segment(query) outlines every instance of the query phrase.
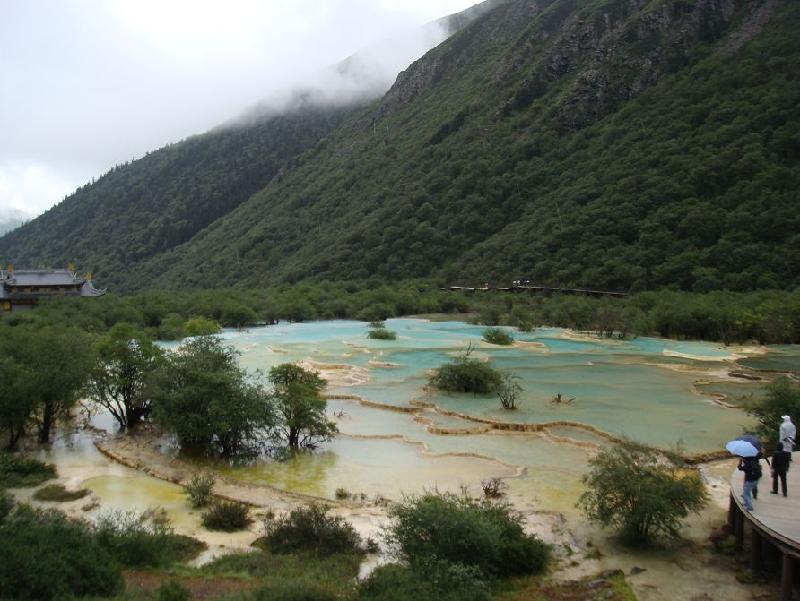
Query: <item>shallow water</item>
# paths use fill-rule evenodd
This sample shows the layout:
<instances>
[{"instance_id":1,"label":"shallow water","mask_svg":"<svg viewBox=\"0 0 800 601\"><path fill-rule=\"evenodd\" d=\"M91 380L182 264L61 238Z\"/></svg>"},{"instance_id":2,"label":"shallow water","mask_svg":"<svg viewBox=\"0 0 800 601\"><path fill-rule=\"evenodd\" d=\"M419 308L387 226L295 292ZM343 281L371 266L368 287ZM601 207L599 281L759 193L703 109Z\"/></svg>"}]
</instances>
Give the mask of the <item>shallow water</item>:
<instances>
[{"instance_id":1,"label":"shallow water","mask_svg":"<svg viewBox=\"0 0 800 601\"><path fill-rule=\"evenodd\" d=\"M480 481L491 476L509 476L509 464L524 469L521 476L511 480L511 490L521 498L534 498L540 506L555 508L574 503L591 449L609 443L599 435L576 427L557 425L540 434L479 433L489 427L467 418L526 424L577 423L666 449L679 445L688 453L716 451L749 421L742 410L724 408L713 402L714 394L753 395L753 383L731 381L725 375L737 356L723 346L711 343L644 338L629 341L599 340L548 327L524 334L507 328L522 344L509 347L492 346L480 339L484 328L460 322L430 322L418 319L392 319L386 325L399 334L396 341L369 341L366 323L343 321L280 325L243 331L226 331L220 336L240 352L242 365L254 373L288 361L311 360L332 374L329 390L333 395L356 396L375 403L409 409L426 403L464 416L448 416L417 408L415 415L364 406L355 400L329 400L329 412L344 434L315 454L303 455L284 463L264 462L245 468L224 468L228 475L250 482L267 483L290 491L331 497L336 488L391 497L436 485L444 488L480 486ZM523 388L517 412L503 411L495 397L443 394L425 389L430 371L470 348L472 355L516 374ZM365 382L341 382L335 366L352 366L367 374ZM550 402L558 392L572 402L560 405ZM431 425L439 431L463 432L447 435L432 433ZM789 354L795 350L782 348L780 353ZM699 379L709 384L695 386Z\"/></svg>"},{"instance_id":2,"label":"shallow water","mask_svg":"<svg viewBox=\"0 0 800 601\"><path fill-rule=\"evenodd\" d=\"M542 509L572 509L590 454L609 440L582 428L558 423L539 433L486 432L489 426L468 418L532 424L559 422L582 424L667 449L681 443L688 453L718 450L749 421L743 410L723 408L711 401L711 393L750 395L757 385L724 377L734 358L729 350L716 344L643 338L630 341L595 340L548 327L528 334L513 333L524 344L501 348L481 341L483 327L457 322L433 323L418 319L393 319L386 324L398 333L397 341L370 341L365 323L345 321L279 325L245 331L226 331L220 336L239 351L241 364L254 373L288 361L312 360L331 375L330 393L352 398L329 400L329 412L343 434L315 453L301 454L286 462L262 461L246 467L217 466L227 475L245 482L268 484L288 491L332 498L337 487L369 496L395 497L433 487L452 490L465 486L477 493L481 481L493 477L507 477L514 502ZM89 487L104 504L125 509L145 509L157 503L187 528L196 527L196 516L187 517L180 489L110 463L80 436L58 443L44 458L54 462L73 482ZM502 411L496 398L434 393L425 389L429 372L469 348L474 356L517 374L524 389L516 412ZM363 405L356 398L414 410L411 414ZM420 408L419 401L459 413L460 417ZM356 368L361 377L348 381L341 366ZM556 392L573 401L560 405L550 403ZM798 349L782 346L780 356L792 356ZM165 343L166 348L176 348L179 343Z\"/></svg>"}]
</instances>

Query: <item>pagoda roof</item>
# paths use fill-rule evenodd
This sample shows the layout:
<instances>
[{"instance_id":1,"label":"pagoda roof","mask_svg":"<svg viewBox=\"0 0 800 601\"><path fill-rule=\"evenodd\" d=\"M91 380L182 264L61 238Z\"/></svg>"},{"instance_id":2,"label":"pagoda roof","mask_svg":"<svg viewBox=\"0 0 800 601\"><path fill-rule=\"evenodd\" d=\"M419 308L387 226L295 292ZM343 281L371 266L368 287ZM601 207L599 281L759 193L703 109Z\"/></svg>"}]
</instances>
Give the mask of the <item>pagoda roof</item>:
<instances>
[{"instance_id":1,"label":"pagoda roof","mask_svg":"<svg viewBox=\"0 0 800 601\"><path fill-rule=\"evenodd\" d=\"M7 286L61 286L80 285L84 283L86 279L78 277L76 273L66 270L19 270L7 274L3 283Z\"/></svg>"}]
</instances>

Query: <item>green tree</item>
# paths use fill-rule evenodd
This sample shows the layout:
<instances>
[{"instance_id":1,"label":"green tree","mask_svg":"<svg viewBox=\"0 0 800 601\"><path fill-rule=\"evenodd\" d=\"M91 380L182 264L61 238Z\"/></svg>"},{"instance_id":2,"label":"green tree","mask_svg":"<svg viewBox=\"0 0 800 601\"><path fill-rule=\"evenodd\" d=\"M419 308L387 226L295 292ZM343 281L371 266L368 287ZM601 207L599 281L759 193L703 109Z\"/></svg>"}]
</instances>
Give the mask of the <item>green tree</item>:
<instances>
[{"instance_id":1,"label":"green tree","mask_svg":"<svg viewBox=\"0 0 800 601\"><path fill-rule=\"evenodd\" d=\"M202 317L194 317L186 321L183 328L185 335L189 337L192 337L215 334L221 331L220 325L215 321Z\"/></svg>"},{"instance_id":2,"label":"green tree","mask_svg":"<svg viewBox=\"0 0 800 601\"><path fill-rule=\"evenodd\" d=\"M12 355L14 361L29 371L27 381L22 387L33 403L32 416L38 430L38 438L41 443L48 443L56 420L68 418L80 395L92 367L93 355L90 337L79 330L62 326L47 326L39 328L32 326L19 326Z\"/></svg>"},{"instance_id":3,"label":"green tree","mask_svg":"<svg viewBox=\"0 0 800 601\"><path fill-rule=\"evenodd\" d=\"M117 324L95 344L96 359L87 388L89 394L94 401L109 411L117 421L122 430L134 427L149 415L152 409L152 404L146 380L164 363L164 353L151 339L128 324Z\"/></svg>"},{"instance_id":4,"label":"green tree","mask_svg":"<svg viewBox=\"0 0 800 601\"><path fill-rule=\"evenodd\" d=\"M231 457L254 452L262 443L273 425L274 419L269 395L257 381L253 381L237 363L237 352L214 337L207 336L193 339L168 358L165 365L154 375L154 417L159 424L176 435L183 451L197 455Z\"/></svg>"},{"instance_id":5,"label":"green tree","mask_svg":"<svg viewBox=\"0 0 800 601\"><path fill-rule=\"evenodd\" d=\"M0 383L0 432L4 432L6 437L6 449L11 450L15 449L20 439L25 433L33 415L34 401L29 391L36 376L30 367L17 363L11 354L12 350L7 345L12 342L8 337L0 336Z\"/></svg>"},{"instance_id":6,"label":"green tree","mask_svg":"<svg viewBox=\"0 0 800 601\"><path fill-rule=\"evenodd\" d=\"M331 440L337 431L336 425L326 418L327 403L320 393L327 383L316 374L293 364L284 364L270 369L269 379L273 387L273 400L276 416L276 434L278 439L286 443L291 449L316 447L319 443Z\"/></svg>"},{"instance_id":7,"label":"green tree","mask_svg":"<svg viewBox=\"0 0 800 601\"><path fill-rule=\"evenodd\" d=\"M789 415L796 424L800 419L800 386L786 377L782 377L775 380L767 385L765 398L759 403L747 409L748 413L758 420L757 433L767 440L777 440L779 428L783 420L782 415Z\"/></svg>"},{"instance_id":8,"label":"green tree","mask_svg":"<svg viewBox=\"0 0 800 601\"><path fill-rule=\"evenodd\" d=\"M678 537L680 530L680 523L689 513L698 511L706 505L708 497L698 470L682 467L673 458L663 456L648 448L632 443L626 443L602 451L589 462L590 471L583 479L588 488L580 497L578 506L590 520L617 530L625 542L632 544L648 543L658 536Z\"/></svg>"}]
</instances>

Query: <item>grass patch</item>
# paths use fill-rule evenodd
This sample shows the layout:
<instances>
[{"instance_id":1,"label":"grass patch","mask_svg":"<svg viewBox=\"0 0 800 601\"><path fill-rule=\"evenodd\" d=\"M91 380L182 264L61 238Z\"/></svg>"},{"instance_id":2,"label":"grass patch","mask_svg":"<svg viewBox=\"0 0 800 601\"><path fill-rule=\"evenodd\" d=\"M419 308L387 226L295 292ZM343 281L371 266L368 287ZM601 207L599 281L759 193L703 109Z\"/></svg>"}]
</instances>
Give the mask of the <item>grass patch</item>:
<instances>
[{"instance_id":1,"label":"grass patch","mask_svg":"<svg viewBox=\"0 0 800 601\"><path fill-rule=\"evenodd\" d=\"M189 536L175 534L168 522L162 514L147 512L142 514L118 512L114 512L101 516L96 527L96 538L109 555L121 565L128 568L163 567L191 560L207 548L206 544Z\"/></svg>"},{"instance_id":2,"label":"grass patch","mask_svg":"<svg viewBox=\"0 0 800 601\"><path fill-rule=\"evenodd\" d=\"M55 478L57 474L55 466L33 459L10 453L0 453L0 488L20 488L37 486L48 480Z\"/></svg>"},{"instance_id":3,"label":"grass patch","mask_svg":"<svg viewBox=\"0 0 800 601\"><path fill-rule=\"evenodd\" d=\"M62 484L52 484L43 487L35 492L33 496L35 500L47 502L71 502L82 498L88 495L90 491L86 489L70 490L66 489Z\"/></svg>"},{"instance_id":4,"label":"grass patch","mask_svg":"<svg viewBox=\"0 0 800 601\"><path fill-rule=\"evenodd\" d=\"M296 586L297 590L316 589L331 592L341 597L349 595L353 591L362 556L357 554L341 554L324 557L302 554L274 554L267 551L258 550L253 552L225 555L202 567L192 571L193 574L213 578L225 577L232 578L257 579L264 586L265 590L284 590L289 586Z\"/></svg>"}]
</instances>

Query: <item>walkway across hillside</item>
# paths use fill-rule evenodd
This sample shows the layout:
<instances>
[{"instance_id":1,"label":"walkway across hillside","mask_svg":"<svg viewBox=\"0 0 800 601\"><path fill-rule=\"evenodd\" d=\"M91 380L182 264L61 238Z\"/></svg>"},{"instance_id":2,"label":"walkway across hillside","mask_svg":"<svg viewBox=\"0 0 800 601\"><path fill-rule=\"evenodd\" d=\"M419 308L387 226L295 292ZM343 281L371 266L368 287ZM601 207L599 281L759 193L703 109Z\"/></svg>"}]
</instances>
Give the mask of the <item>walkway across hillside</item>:
<instances>
[{"instance_id":1,"label":"walkway across hillside","mask_svg":"<svg viewBox=\"0 0 800 601\"><path fill-rule=\"evenodd\" d=\"M795 452L788 476L788 497L784 498L782 494L774 495L770 493L772 481L768 467L764 463L764 476L759 483L757 499L753 501L754 510L750 512L745 511L742 500L743 472L736 470L731 479L731 501L729 513L729 522L735 533L737 548L742 549L745 533L745 522L750 523L751 539L751 569L754 573L759 571L766 553L778 551L781 555L782 578L781 597L782 601L791 601L793 589L800 574L797 564L800 559L800 453Z\"/></svg>"},{"instance_id":2,"label":"walkway across hillside","mask_svg":"<svg viewBox=\"0 0 800 601\"><path fill-rule=\"evenodd\" d=\"M444 291L463 292L473 293L478 292L525 292L543 294L548 296L556 294L599 297L612 297L623 298L629 296L628 293L580 288L568 288L532 285L515 285L508 287L501 287L485 285L477 287L453 286L440 289Z\"/></svg>"}]
</instances>

